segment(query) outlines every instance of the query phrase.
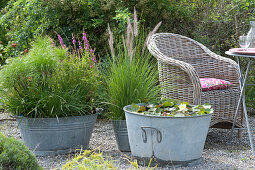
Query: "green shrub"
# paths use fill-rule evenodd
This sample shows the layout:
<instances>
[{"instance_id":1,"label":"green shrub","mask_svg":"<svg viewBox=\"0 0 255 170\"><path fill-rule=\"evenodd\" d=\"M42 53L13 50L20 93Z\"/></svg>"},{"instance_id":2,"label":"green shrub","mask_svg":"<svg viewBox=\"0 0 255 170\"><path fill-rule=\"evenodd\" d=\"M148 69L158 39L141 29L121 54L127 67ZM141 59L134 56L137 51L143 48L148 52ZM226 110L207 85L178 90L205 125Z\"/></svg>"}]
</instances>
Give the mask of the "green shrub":
<instances>
[{"instance_id":1,"label":"green shrub","mask_svg":"<svg viewBox=\"0 0 255 170\"><path fill-rule=\"evenodd\" d=\"M0 6L0 10L5 7L10 0L1 0Z\"/></svg>"},{"instance_id":2,"label":"green shrub","mask_svg":"<svg viewBox=\"0 0 255 170\"><path fill-rule=\"evenodd\" d=\"M38 164L36 158L23 143L13 138L11 138L5 137L1 132L0 135L0 169L6 170L5 169L25 170L38 170L42 169Z\"/></svg>"},{"instance_id":3,"label":"green shrub","mask_svg":"<svg viewBox=\"0 0 255 170\"><path fill-rule=\"evenodd\" d=\"M21 55L24 49L28 48L29 43L33 40L35 36L44 33L44 31L49 25L47 13L47 8L43 5L43 1L34 0L30 1L26 0L10 0L8 4L2 11L3 15L0 19L0 24L5 28L7 32L6 36L9 41L8 46L4 49L8 55L6 57L10 56L14 56ZM13 42L18 45L14 48L12 46Z\"/></svg>"},{"instance_id":4,"label":"green shrub","mask_svg":"<svg viewBox=\"0 0 255 170\"><path fill-rule=\"evenodd\" d=\"M248 31L249 21L254 19L254 12L255 2L248 0L223 1L219 0L208 1L200 0L171 0L107 0L97 1L91 0L87 1L65 0L57 0L53 1L47 0L43 1L35 0L10 0L9 4L2 11L3 15L0 22L8 32L7 36L10 42L6 51L11 55L18 54L18 51L22 52L27 47L29 42L33 40L34 35L45 33L56 39L54 31L65 35L64 41L68 46L72 33L77 34L81 33L84 28L88 34L92 44L102 56L105 54L105 42L107 38L106 33L108 22L117 27L113 29L115 33L121 34L125 24L117 19L120 16L130 15L135 6L140 16L141 21L147 27L151 27L160 21L164 21L161 28L162 32L171 32L185 35L201 42L214 51L223 54L228 49L237 45L236 39L239 35ZM17 43L17 49L10 48L13 42ZM116 17L116 23L111 19Z\"/></svg>"},{"instance_id":5,"label":"green shrub","mask_svg":"<svg viewBox=\"0 0 255 170\"><path fill-rule=\"evenodd\" d=\"M94 56L90 49L81 51L80 55L70 54L67 55L67 49L63 49L52 46L50 38L45 38L39 37L32 47L28 54L21 58L20 57L14 58L6 65L3 68L0 73L1 77L0 80L1 84L0 89L2 93L2 99L5 104L4 106L7 110L15 115L22 115L28 117L60 117L81 115L94 113L96 91L99 83L97 67L93 60Z\"/></svg>"},{"instance_id":6,"label":"green shrub","mask_svg":"<svg viewBox=\"0 0 255 170\"><path fill-rule=\"evenodd\" d=\"M121 15L131 14L131 12L135 7L141 15L141 21L146 23L146 27L150 27L153 26L161 20L165 21L165 25L164 28L169 28L176 27L175 30L188 30L183 28L189 24L193 15L192 11L177 5L177 3L171 3L167 0L132 1L108 0L97 1L91 0L87 1L67 0L57 0L53 1L47 0L43 1L37 0L11 0L9 4L2 11L3 15L0 20L0 24L8 31L7 36L9 41L9 45L6 49L7 53L6 56L20 55L25 49L29 47L29 43L33 40L34 36L40 34L46 34L56 39L54 31L62 34L65 44L69 45L72 43L68 41L71 37L72 33L77 34L81 33L83 29L88 33L91 44L96 48L98 53L102 56L106 54L107 47L105 45L107 38L106 32L107 28L107 22L114 26L114 32L120 35L123 31L126 23L118 20L118 16ZM17 45L16 49L11 48L11 43L16 43ZM117 17L115 22L111 19ZM182 25L178 23L182 21ZM169 18L173 18L170 21Z\"/></svg>"},{"instance_id":7,"label":"green shrub","mask_svg":"<svg viewBox=\"0 0 255 170\"><path fill-rule=\"evenodd\" d=\"M115 3L106 1L95 1L91 0L87 1L67 0L57 0L53 1L47 0L43 1L39 0L10 0L9 4L2 10L2 16L0 20L0 24L7 30L7 37L9 41L9 44L6 48L6 57L11 56L20 55L25 49L29 47L29 43L33 40L36 35L47 34L56 40L57 38L55 31L63 35L64 43L71 46L70 40L73 32L75 35L82 33L83 29L87 32L91 41L90 43L98 49L102 49L97 52L104 50L103 46L105 43L104 33L106 29L106 24L115 14L115 8L112 9ZM18 45L15 49L10 47L12 43L16 43Z\"/></svg>"},{"instance_id":8,"label":"green shrub","mask_svg":"<svg viewBox=\"0 0 255 170\"><path fill-rule=\"evenodd\" d=\"M0 64L3 64L5 59L4 58L4 53L5 53L4 49L5 47L8 43L8 41L6 39L6 31L0 24ZM1 0L0 7L0 19L1 17L1 12L2 8L4 8L6 4L7 4L9 0Z\"/></svg>"},{"instance_id":9,"label":"green shrub","mask_svg":"<svg viewBox=\"0 0 255 170\"><path fill-rule=\"evenodd\" d=\"M246 84L254 84L252 85L247 85L245 91L246 102L247 106L252 108L255 109L255 97L254 99L255 93L255 85L254 87L255 81L255 76L254 74L255 70L254 66L251 66L250 69L248 77L248 82L247 80ZM254 115L254 112L253 113Z\"/></svg>"}]
</instances>

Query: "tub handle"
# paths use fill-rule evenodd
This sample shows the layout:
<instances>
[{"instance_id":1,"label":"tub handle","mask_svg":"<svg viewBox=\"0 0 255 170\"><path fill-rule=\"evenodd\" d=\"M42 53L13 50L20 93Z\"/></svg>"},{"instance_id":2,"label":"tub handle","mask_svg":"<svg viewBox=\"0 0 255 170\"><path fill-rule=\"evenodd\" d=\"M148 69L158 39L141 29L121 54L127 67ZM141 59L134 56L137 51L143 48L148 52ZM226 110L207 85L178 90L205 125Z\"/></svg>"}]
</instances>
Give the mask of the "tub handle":
<instances>
[{"instance_id":1,"label":"tub handle","mask_svg":"<svg viewBox=\"0 0 255 170\"><path fill-rule=\"evenodd\" d=\"M148 128L156 131L157 135L157 141L159 144L162 140L162 133L157 129L152 127L146 126L141 126L142 132L143 130L142 134L142 138L144 143L147 143L147 135L145 129Z\"/></svg>"}]
</instances>

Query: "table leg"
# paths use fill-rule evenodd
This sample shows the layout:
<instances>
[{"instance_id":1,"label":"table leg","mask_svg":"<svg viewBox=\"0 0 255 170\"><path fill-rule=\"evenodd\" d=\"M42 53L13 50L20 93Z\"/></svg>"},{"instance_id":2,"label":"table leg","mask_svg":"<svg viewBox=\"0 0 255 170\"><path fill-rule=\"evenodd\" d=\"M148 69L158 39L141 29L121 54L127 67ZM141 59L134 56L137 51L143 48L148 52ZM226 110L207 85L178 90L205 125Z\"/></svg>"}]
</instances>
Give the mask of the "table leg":
<instances>
[{"instance_id":1,"label":"table leg","mask_svg":"<svg viewBox=\"0 0 255 170\"><path fill-rule=\"evenodd\" d=\"M243 95L243 100L242 98L243 102L243 105L245 118L248 132L250 143L252 151L252 154L255 155L254 147L253 140L251 132L251 130L248 117L246 106L245 99L245 95Z\"/></svg>"},{"instance_id":2,"label":"table leg","mask_svg":"<svg viewBox=\"0 0 255 170\"><path fill-rule=\"evenodd\" d=\"M229 144L232 138L233 131L235 127L236 122L239 108L240 107L241 99L243 102L244 113L245 115L246 123L248 131L249 138L252 151L253 155L255 155L254 151L254 147L253 142L251 131L249 123L247 111L245 102L245 98L244 93L246 81L248 73L250 67L251 59L249 59L245 75L243 82L241 81L243 80L242 79L241 75L242 73L240 72L240 79L241 77L240 83L241 83L242 82L240 85L241 89L240 98L239 98L237 107L235 115L234 120L230 134L229 138L229 142L228 140ZM239 71L242 71L240 69L240 62L239 64Z\"/></svg>"},{"instance_id":3,"label":"table leg","mask_svg":"<svg viewBox=\"0 0 255 170\"><path fill-rule=\"evenodd\" d=\"M241 66L239 57L237 56L238 65L240 77L239 78L240 89L242 89L243 82L243 78Z\"/></svg>"},{"instance_id":4,"label":"table leg","mask_svg":"<svg viewBox=\"0 0 255 170\"><path fill-rule=\"evenodd\" d=\"M234 128L235 127L238 114L238 112L242 98L243 94L244 88L243 88L245 84L244 84L246 81L246 77L247 77L246 75L248 74L248 70L250 66L249 62L246 70L245 79L243 83L243 78L240 64L239 57L237 57L239 69L239 73L240 75L239 80L241 92L238 102L237 108L236 110L234 119L230 134L228 142L229 144L230 142L231 141Z\"/></svg>"},{"instance_id":5,"label":"table leg","mask_svg":"<svg viewBox=\"0 0 255 170\"><path fill-rule=\"evenodd\" d=\"M239 74L239 81L240 89L242 89L243 81L243 76L241 66L240 60L238 55L237 57L238 64ZM238 133L238 137L241 137L241 132L239 131L241 131L239 128ZM245 95L245 90L244 92L244 97Z\"/></svg>"}]
</instances>

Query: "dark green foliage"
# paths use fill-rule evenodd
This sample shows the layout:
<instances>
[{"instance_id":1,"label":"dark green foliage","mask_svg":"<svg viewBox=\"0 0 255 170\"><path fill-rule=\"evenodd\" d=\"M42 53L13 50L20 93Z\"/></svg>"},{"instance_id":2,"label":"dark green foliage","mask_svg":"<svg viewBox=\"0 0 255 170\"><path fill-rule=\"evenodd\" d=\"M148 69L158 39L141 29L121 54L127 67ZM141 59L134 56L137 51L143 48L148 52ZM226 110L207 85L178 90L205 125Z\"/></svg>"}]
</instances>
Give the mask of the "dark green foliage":
<instances>
[{"instance_id":1,"label":"dark green foliage","mask_svg":"<svg viewBox=\"0 0 255 170\"><path fill-rule=\"evenodd\" d=\"M56 38L55 31L65 36L64 41L67 45L72 33L76 34L81 33L84 28L89 35L92 46L95 46L100 54L105 54L106 28L108 22L119 30L115 32L123 33L121 31L125 24L117 20L111 20L119 13L132 13L134 6L140 15L140 20L145 23L146 27L151 27L155 25L160 21L163 21L161 30L165 32L172 32L188 36L201 42L214 51L222 53L230 47L237 46L236 39L239 35L248 31L249 21L254 18L253 14L254 12L255 2L248 0L230 0L226 1L216 0L211 1L197 0L171 0L126 0L122 1L118 0L107 0L97 1L91 0L87 1L83 0L57 0L53 1L47 0L42 1L36 0L31 1L25 0L11 0L9 4L2 11L3 15L0 22L8 31L7 35L10 42L18 43L15 50L11 48L6 49L10 55L18 54L18 50L22 52L27 47L29 42L33 39L34 35L44 33Z\"/></svg>"},{"instance_id":2,"label":"dark green foliage","mask_svg":"<svg viewBox=\"0 0 255 170\"><path fill-rule=\"evenodd\" d=\"M4 53L4 49L7 44L5 36L6 33L4 29L0 26L0 64L3 64L5 59L4 58L3 56L5 52Z\"/></svg>"},{"instance_id":3,"label":"dark green foliage","mask_svg":"<svg viewBox=\"0 0 255 170\"><path fill-rule=\"evenodd\" d=\"M255 74L255 69L253 65L252 67L251 65L250 70L248 77L249 78L248 82L245 83L249 85L246 85L245 96L246 94L246 102L248 106L249 107L253 107L251 108L255 109L255 77L254 72Z\"/></svg>"},{"instance_id":4,"label":"dark green foliage","mask_svg":"<svg viewBox=\"0 0 255 170\"><path fill-rule=\"evenodd\" d=\"M0 10L5 7L10 0L1 0L0 6Z\"/></svg>"},{"instance_id":5,"label":"dark green foliage","mask_svg":"<svg viewBox=\"0 0 255 170\"><path fill-rule=\"evenodd\" d=\"M83 0L78 1L76 0L57 0L53 1L47 0L43 1L35 0L31 1L25 0L11 0L10 2L2 12L3 15L0 21L0 23L8 32L7 37L10 42L8 47L6 48L7 56L20 55L33 39L34 35L43 34L49 35L53 38L57 38L54 31L66 36L63 37L65 44L71 44L67 40L71 38L71 33L77 34L81 33L83 29L89 34L90 43L97 48L97 52L101 55L105 55L107 47L105 45L107 37L106 33L107 23L111 23L111 25L115 25L117 29L113 29L115 33L122 34L126 23L122 23L121 21L112 19L119 13L127 13L131 14L135 6L141 15L141 21L146 23L146 26L153 26L161 20L165 21L165 28L175 27L180 30L186 26L181 24L181 28L176 27L179 22L186 23L192 21L191 18L192 14L181 6L176 6L176 3L173 4L166 0L133 1L107 0L97 1L91 0L87 1ZM17 43L17 48L11 48L11 43ZM170 20L169 18L175 18Z\"/></svg>"},{"instance_id":6,"label":"dark green foliage","mask_svg":"<svg viewBox=\"0 0 255 170\"><path fill-rule=\"evenodd\" d=\"M0 20L0 23L8 32L7 36L9 41L9 45L6 49L7 53L6 56L22 55L23 50L29 47L29 43L33 40L34 36L40 34L47 34L53 38L58 39L54 31L55 31L64 36L63 37L65 45L72 44L67 40L71 39L72 32L76 35L83 32L83 28L89 35L90 43L97 48L99 52L104 49L105 40L104 35L107 25L106 23L110 21L115 14L115 4L107 1L95 1L91 0L87 1L83 0L53 0L55 1L47 0L42 1L40 0L11 0L9 4L2 11L3 16ZM11 43L17 43L17 48L11 48Z\"/></svg>"},{"instance_id":7,"label":"dark green foliage","mask_svg":"<svg viewBox=\"0 0 255 170\"><path fill-rule=\"evenodd\" d=\"M6 39L6 32L4 28L4 26L3 28L0 24L0 64L3 64L4 62L3 56L4 54L4 48L8 43L8 41ZM6 4L7 4L9 0L1 0L0 7L0 19L1 17L1 12L2 8L4 8Z\"/></svg>"},{"instance_id":8,"label":"dark green foliage","mask_svg":"<svg viewBox=\"0 0 255 170\"><path fill-rule=\"evenodd\" d=\"M1 132L0 135L0 170L4 170L8 169L12 170L39 170L43 169L38 164L36 158L23 143L11 137L5 137Z\"/></svg>"},{"instance_id":9,"label":"dark green foliage","mask_svg":"<svg viewBox=\"0 0 255 170\"><path fill-rule=\"evenodd\" d=\"M248 0L221 1L219 0L208 1L200 0L183 0L179 1L159 0L127 0L123 1L117 0L107 0L97 1L91 0L87 1L83 0L57 0L53 1L47 0L42 1L36 0L31 1L25 0L11 0L9 4L2 11L3 16L0 22L8 31L9 47L12 42L17 43L17 49L7 48L8 55L18 54L28 47L28 43L33 39L34 35L45 33L56 39L55 31L62 34L65 43L68 44L72 33L77 34L81 33L83 29L88 33L92 46L95 46L97 50L101 55L105 54L107 48L105 44L107 36L106 34L107 22L116 27L114 32L122 34L126 23L113 18L119 14L130 14L134 7L140 15L140 19L148 28L156 25L159 21L163 21L161 29L164 32L171 32L185 35L201 42L211 49L217 52L223 53L227 48L235 46L237 44L235 40L238 36L248 30L249 22L253 17L255 2Z\"/></svg>"},{"instance_id":10,"label":"dark green foliage","mask_svg":"<svg viewBox=\"0 0 255 170\"><path fill-rule=\"evenodd\" d=\"M21 55L24 49L28 48L29 43L33 40L36 35L39 35L45 32L49 25L49 19L47 15L48 9L43 5L43 1L34 0L30 1L26 0L10 0L8 4L2 11L3 14L0 20L0 24L5 28L7 33L6 36L9 41L8 45L5 49L7 56L14 56ZM11 45L12 43L16 43L17 45L14 49Z\"/></svg>"}]
</instances>

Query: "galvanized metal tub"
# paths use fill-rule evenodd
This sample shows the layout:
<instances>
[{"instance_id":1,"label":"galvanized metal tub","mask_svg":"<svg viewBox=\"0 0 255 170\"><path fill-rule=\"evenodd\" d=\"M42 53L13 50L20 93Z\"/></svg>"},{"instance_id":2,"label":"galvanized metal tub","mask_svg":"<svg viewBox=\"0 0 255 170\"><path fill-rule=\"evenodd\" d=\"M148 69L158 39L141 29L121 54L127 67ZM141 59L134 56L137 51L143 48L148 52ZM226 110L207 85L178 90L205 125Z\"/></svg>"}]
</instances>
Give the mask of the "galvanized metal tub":
<instances>
[{"instance_id":1,"label":"galvanized metal tub","mask_svg":"<svg viewBox=\"0 0 255 170\"><path fill-rule=\"evenodd\" d=\"M138 159L139 163L144 164L148 164L152 158L152 165L158 164L159 165L192 166L200 163L202 158L202 154L211 118L212 114L203 115L201 116L179 117L167 117L144 115L128 111L126 106L124 108L127 124L128 133L131 152L134 157Z\"/></svg>"},{"instance_id":2,"label":"galvanized metal tub","mask_svg":"<svg viewBox=\"0 0 255 170\"><path fill-rule=\"evenodd\" d=\"M117 142L118 148L120 151L129 152L130 152L130 147L129 143L127 127L126 122L126 120L112 120L113 130L114 128L115 137Z\"/></svg>"},{"instance_id":3,"label":"galvanized metal tub","mask_svg":"<svg viewBox=\"0 0 255 170\"><path fill-rule=\"evenodd\" d=\"M78 148L88 149L89 143L93 129L95 123L97 118L97 114L91 114L93 115L76 116L72 117L56 118L37 118L17 117L17 119L22 138L24 142L36 156L37 155L41 156L50 155L64 154L75 151Z\"/></svg>"}]
</instances>

